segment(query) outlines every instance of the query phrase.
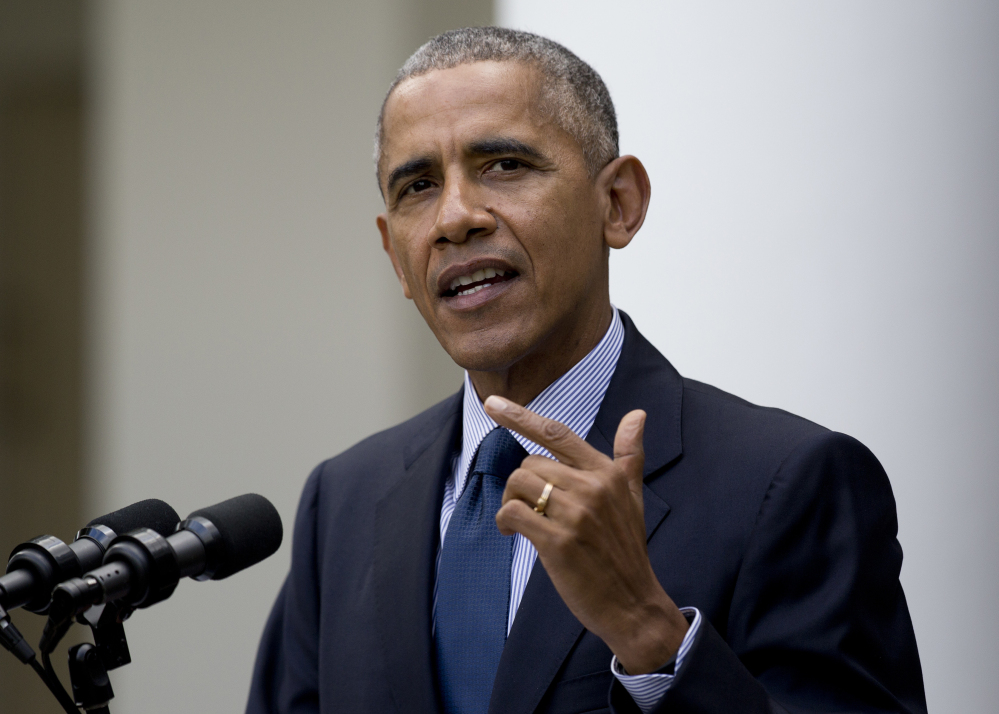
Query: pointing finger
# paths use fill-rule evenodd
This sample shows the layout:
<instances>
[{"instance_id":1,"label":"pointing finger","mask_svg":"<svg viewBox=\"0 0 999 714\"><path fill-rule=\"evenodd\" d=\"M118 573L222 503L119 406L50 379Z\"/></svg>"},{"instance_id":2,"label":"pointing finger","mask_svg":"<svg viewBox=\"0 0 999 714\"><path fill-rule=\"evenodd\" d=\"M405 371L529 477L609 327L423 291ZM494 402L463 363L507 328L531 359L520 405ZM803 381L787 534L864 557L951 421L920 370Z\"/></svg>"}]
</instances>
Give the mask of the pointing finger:
<instances>
[{"instance_id":1,"label":"pointing finger","mask_svg":"<svg viewBox=\"0 0 999 714\"><path fill-rule=\"evenodd\" d=\"M578 436L566 425L540 416L529 410L503 398L493 395L485 400L484 405L486 412L499 424L522 435L547 449L562 463L576 468L587 469L597 468L607 462L606 457Z\"/></svg>"}]
</instances>

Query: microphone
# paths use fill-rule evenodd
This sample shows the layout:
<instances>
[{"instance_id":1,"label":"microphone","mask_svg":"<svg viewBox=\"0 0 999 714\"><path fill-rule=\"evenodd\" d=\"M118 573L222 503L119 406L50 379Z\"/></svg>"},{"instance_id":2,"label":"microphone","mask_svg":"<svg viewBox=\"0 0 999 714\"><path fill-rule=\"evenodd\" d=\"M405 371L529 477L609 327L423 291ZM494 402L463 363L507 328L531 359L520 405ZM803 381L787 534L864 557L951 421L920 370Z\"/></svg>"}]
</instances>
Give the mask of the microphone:
<instances>
[{"instance_id":1,"label":"microphone","mask_svg":"<svg viewBox=\"0 0 999 714\"><path fill-rule=\"evenodd\" d=\"M180 518L172 507L159 499L147 499L95 519L79 531L74 542L68 545L52 535L43 535L15 547L8 562L6 575L0 577L0 611L23 607L32 612L43 614L48 610L52 590L60 582L80 575L99 566L103 561L106 552L118 534L143 528L165 535L174 531Z\"/></svg>"},{"instance_id":2,"label":"microphone","mask_svg":"<svg viewBox=\"0 0 999 714\"><path fill-rule=\"evenodd\" d=\"M276 509L266 498L256 494L246 494L194 512L177 526L176 532L166 537L149 528L138 529L117 538L104 557L104 565L83 575L63 582L53 590L49 624L40 647L44 652L49 642L59 637L60 623L66 623L92 606L115 601L134 608L145 608L169 598L182 576L198 580L222 580L271 556L280 546L283 535L281 519Z\"/></svg>"}]
</instances>

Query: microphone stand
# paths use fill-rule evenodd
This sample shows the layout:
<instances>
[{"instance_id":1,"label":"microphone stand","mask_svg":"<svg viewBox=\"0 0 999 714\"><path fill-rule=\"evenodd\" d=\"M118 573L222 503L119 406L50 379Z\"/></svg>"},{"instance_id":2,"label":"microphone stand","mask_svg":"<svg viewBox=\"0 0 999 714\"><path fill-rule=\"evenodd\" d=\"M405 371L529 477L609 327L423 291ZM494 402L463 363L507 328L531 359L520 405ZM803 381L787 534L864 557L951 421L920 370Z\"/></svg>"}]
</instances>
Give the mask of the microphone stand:
<instances>
[{"instance_id":1,"label":"microphone stand","mask_svg":"<svg viewBox=\"0 0 999 714\"><path fill-rule=\"evenodd\" d=\"M115 696L107 672L131 663L131 659L123 624L134 611L133 607L115 601L95 606L75 616L76 621L91 628L95 644L84 643L73 646L69 651L69 668L74 701L75 705L95 714L110 714L109 702ZM50 687L62 703L69 698L51 665L49 656L66 633L74 618L62 617L50 610L50 616L39 646L46 673L55 687ZM78 712L75 707L69 711Z\"/></svg>"},{"instance_id":2,"label":"microphone stand","mask_svg":"<svg viewBox=\"0 0 999 714\"><path fill-rule=\"evenodd\" d=\"M100 714L111 714L108 705L114 694L107 674L107 670L100 658L95 647L87 642L73 647L69 650L69 665L74 699L77 706L81 706L85 711Z\"/></svg>"},{"instance_id":3,"label":"microphone stand","mask_svg":"<svg viewBox=\"0 0 999 714\"><path fill-rule=\"evenodd\" d=\"M109 714L108 704L114 695L108 675L108 671L127 665L131 660L123 623L135 609L113 601L102 606L96 606L76 617L79 623L91 626L95 644L84 643L75 646L69 650L69 666L73 692L76 703L87 711L99 714Z\"/></svg>"}]
</instances>

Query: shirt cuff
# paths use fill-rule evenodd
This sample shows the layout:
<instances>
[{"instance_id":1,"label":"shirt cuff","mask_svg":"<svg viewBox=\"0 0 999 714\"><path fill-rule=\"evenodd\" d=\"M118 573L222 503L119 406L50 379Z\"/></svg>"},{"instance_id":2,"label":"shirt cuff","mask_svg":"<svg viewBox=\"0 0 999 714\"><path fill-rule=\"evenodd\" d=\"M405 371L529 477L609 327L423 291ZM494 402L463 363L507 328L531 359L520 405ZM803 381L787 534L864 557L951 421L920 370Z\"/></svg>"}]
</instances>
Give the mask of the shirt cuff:
<instances>
[{"instance_id":1,"label":"shirt cuff","mask_svg":"<svg viewBox=\"0 0 999 714\"><path fill-rule=\"evenodd\" d=\"M615 656L612 657L611 670L613 674L629 694L643 714L650 714L656 707L671 687L682 666L683 660L692 646L701 622L701 612L696 608L680 608L690 624L674 659L659 672L640 675L627 675Z\"/></svg>"}]
</instances>

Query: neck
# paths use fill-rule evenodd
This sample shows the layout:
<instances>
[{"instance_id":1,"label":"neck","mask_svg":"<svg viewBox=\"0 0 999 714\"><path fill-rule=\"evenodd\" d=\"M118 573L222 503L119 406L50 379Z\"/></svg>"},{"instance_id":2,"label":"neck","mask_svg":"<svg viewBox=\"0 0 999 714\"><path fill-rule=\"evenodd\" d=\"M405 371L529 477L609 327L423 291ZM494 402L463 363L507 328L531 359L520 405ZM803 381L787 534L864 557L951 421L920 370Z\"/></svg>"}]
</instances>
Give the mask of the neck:
<instances>
[{"instance_id":1,"label":"neck","mask_svg":"<svg viewBox=\"0 0 999 714\"><path fill-rule=\"evenodd\" d=\"M538 346L507 369L495 371L469 371L469 375L479 397L483 401L490 396L499 395L524 407L546 388L567 372L588 354L600 341L606 333L613 317L613 310L608 301L590 317L573 323L571 327L553 330Z\"/></svg>"}]
</instances>

